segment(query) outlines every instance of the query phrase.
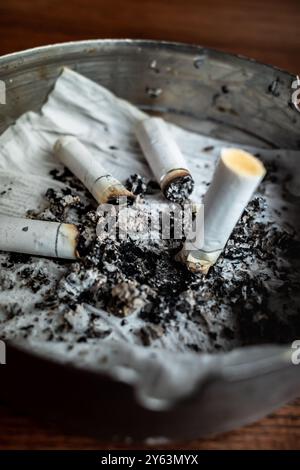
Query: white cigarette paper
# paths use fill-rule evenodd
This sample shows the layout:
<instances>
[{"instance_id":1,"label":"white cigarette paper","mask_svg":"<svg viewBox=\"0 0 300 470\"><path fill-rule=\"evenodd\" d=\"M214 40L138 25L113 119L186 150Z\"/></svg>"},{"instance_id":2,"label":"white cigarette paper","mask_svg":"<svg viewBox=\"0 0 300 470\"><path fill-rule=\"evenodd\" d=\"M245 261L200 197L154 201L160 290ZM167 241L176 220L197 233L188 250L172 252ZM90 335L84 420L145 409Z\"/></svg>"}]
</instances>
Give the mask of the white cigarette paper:
<instances>
[{"instance_id":1,"label":"white cigarette paper","mask_svg":"<svg viewBox=\"0 0 300 470\"><path fill-rule=\"evenodd\" d=\"M71 224L52 222L14 217L0 214L0 250L4 251L15 252L40 256L67 259L74 259L78 257L77 248L78 235L78 230L76 226Z\"/></svg>"},{"instance_id":2,"label":"white cigarette paper","mask_svg":"<svg viewBox=\"0 0 300 470\"><path fill-rule=\"evenodd\" d=\"M170 132L165 121L160 118L148 118L138 122L135 129L137 139L142 149L146 159L157 181L166 197L171 199L173 198L168 196L168 189L171 184L176 181L180 184L180 180L187 179L189 183L185 190L185 195L183 199L187 198L193 189L193 180L189 171L185 160L176 142Z\"/></svg>"},{"instance_id":3,"label":"white cigarette paper","mask_svg":"<svg viewBox=\"0 0 300 470\"><path fill-rule=\"evenodd\" d=\"M197 239L192 243L187 239L181 252L178 257L185 262L188 268L193 271L207 273L210 267L215 263L222 252L234 228L241 216L250 199L265 175L266 171L262 163L255 157L249 153L239 149L229 148L221 150L221 156L214 173L212 181L204 198L204 241L202 238L200 243Z\"/></svg>"},{"instance_id":4,"label":"white cigarette paper","mask_svg":"<svg viewBox=\"0 0 300 470\"><path fill-rule=\"evenodd\" d=\"M118 202L120 198L134 198L133 194L129 191L116 179L110 175L100 163L96 160L79 140L72 136L65 136L57 140L54 146L54 152L60 160L84 185L93 196L99 204L114 202Z\"/></svg>"}]
</instances>

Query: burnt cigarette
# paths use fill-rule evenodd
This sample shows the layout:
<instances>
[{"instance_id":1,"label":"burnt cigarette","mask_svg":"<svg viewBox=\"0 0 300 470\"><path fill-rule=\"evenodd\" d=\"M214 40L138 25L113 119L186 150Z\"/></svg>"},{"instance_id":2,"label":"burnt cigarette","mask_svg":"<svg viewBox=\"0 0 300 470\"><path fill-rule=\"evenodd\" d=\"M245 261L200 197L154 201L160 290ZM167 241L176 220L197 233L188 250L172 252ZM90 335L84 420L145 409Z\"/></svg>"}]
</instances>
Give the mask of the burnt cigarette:
<instances>
[{"instance_id":1,"label":"burnt cigarette","mask_svg":"<svg viewBox=\"0 0 300 470\"><path fill-rule=\"evenodd\" d=\"M163 119L159 118L148 118L138 122L135 129L136 136L148 163L165 197L174 202L180 202L188 199L194 188L194 182L189 170L188 170L186 162L176 142L170 132L167 125Z\"/></svg>"},{"instance_id":2,"label":"burnt cigarette","mask_svg":"<svg viewBox=\"0 0 300 470\"><path fill-rule=\"evenodd\" d=\"M84 185L93 196L99 204L106 203L114 204L128 200L134 200L134 195L123 186L123 184L107 172L99 162L94 158L83 144L77 138L70 136L65 136L57 140L54 146L54 152L60 160Z\"/></svg>"},{"instance_id":3,"label":"burnt cigarette","mask_svg":"<svg viewBox=\"0 0 300 470\"><path fill-rule=\"evenodd\" d=\"M77 247L79 236L78 228L72 224L52 222L14 217L0 214L0 250L5 251L21 253L39 256L67 259L76 259L78 256Z\"/></svg>"},{"instance_id":4,"label":"burnt cigarette","mask_svg":"<svg viewBox=\"0 0 300 470\"><path fill-rule=\"evenodd\" d=\"M248 152L235 148L230 148L221 150L221 155L208 190L204 198L204 239L197 241L197 235L192 243L188 238L178 256L187 266L192 271L206 274L211 266L214 265L224 248L234 228L241 216L250 199L265 175L266 171L264 166L258 159Z\"/></svg>"}]
</instances>

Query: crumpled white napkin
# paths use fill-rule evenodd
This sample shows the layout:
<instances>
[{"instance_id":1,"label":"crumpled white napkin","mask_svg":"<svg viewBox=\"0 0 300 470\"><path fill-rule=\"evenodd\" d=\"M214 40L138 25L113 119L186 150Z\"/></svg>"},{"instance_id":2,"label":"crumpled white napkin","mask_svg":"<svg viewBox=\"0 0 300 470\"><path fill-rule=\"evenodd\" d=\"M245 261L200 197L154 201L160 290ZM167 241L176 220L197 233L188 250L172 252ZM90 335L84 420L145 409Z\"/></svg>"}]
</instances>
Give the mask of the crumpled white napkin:
<instances>
[{"instance_id":1,"label":"crumpled white napkin","mask_svg":"<svg viewBox=\"0 0 300 470\"><path fill-rule=\"evenodd\" d=\"M28 209L40 209L45 205L44 194L48 187L63 187L64 185L52 179L49 175L50 170L61 167L52 152L53 144L58 137L65 134L74 135L82 141L96 158L117 178L124 181L130 174L137 173L150 177L151 172L141 152L133 132L133 127L138 119L144 118L145 114L130 103L118 98L106 89L73 71L65 68L56 83L46 102L39 113L29 111L20 117L0 138L0 212L23 217ZM172 402L187 395L207 377L218 362L214 356L177 353L176 361L171 360L175 353L136 346L119 339L105 342L98 353L103 356L103 350L111 356L109 363L110 372L123 380L130 381L137 384L137 393L145 405L155 408L164 407ZM221 148L233 144L193 133L169 123L171 131L185 156L196 183L193 199L200 200L206 189L209 182ZM287 150L274 150L253 148L239 145L255 153L259 153L265 161L274 160L280 165L282 178L289 174L296 175L295 164L299 169L299 152ZM37 337L36 346L55 356L61 350L60 359L72 360L72 355L67 356L62 344L42 344ZM266 196L269 206L270 217L276 220L276 208L280 201L271 183ZM300 195L300 178L293 176L289 183L290 194ZM289 217L293 211L297 213L297 204L291 201ZM78 356L73 356L74 363L78 360ZM82 362L87 366L89 359ZM88 345L79 347L88 349ZM89 358L89 350L85 356ZM93 366L97 367L96 359ZM187 370L187 376L182 375Z\"/></svg>"},{"instance_id":2,"label":"crumpled white napkin","mask_svg":"<svg viewBox=\"0 0 300 470\"><path fill-rule=\"evenodd\" d=\"M19 187L19 206L10 209L24 216L24 210L42 202L44 182L36 176L49 178L49 171L62 166L55 158L52 151L53 144L60 135L75 135L90 151L116 178L123 180L135 172L150 177L151 173L133 133L133 128L137 120L144 117L145 113L126 101L118 98L108 90L66 67L62 72L40 113L28 112L23 115L1 135L0 142L0 186L10 177L22 180L22 191ZM169 123L170 129L184 154L196 182L196 186L193 198L198 201L206 189L206 183L210 178L221 148L233 144L190 132ZM273 150L253 148L246 146L239 146L260 154L266 159L280 159L281 168L294 174L295 163L299 165L299 152L290 150ZM8 214L10 193L0 198L0 211ZM300 195L299 177L289 183L295 194ZM34 175L34 180L37 184L33 185L30 175Z\"/></svg>"}]
</instances>

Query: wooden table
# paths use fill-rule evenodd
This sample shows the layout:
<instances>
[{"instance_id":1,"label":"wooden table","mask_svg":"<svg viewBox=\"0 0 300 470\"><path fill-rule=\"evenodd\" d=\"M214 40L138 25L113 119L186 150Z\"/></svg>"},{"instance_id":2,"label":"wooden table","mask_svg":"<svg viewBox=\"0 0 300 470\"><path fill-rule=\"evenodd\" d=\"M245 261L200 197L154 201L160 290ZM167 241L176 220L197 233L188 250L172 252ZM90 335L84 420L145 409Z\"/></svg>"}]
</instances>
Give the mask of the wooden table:
<instances>
[{"instance_id":1,"label":"wooden table","mask_svg":"<svg viewBox=\"0 0 300 470\"><path fill-rule=\"evenodd\" d=\"M187 450L194 449L224 450L229 449L300 449L300 400L294 404L284 407L276 413L264 419L257 423L229 433L224 434L214 438L178 443L172 446L167 444L166 448ZM105 450L126 449L142 449L146 447L141 444L136 445L130 444L120 444L102 441L82 435L67 435L56 429L50 428L3 406L0 406L0 449L74 449L101 449Z\"/></svg>"},{"instance_id":2,"label":"wooden table","mask_svg":"<svg viewBox=\"0 0 300 470\"><path fill-rule=\"evenodd\" d=\"M300 72L300 36L299 31L300 5L298 0L136 0L10 0L0 2L0 54L51 43L74 40L98 38L125 38L156 39L189 42L244 55L284 68L296 74Z\"/></svg>"},{"instance_id":3,"label":"wooden table","mask_svg":"<svg viewBox=\"0 0 300 470\"><path fill-rule=\"evenodd\" d=\"M299 32L300 4L299 0L243 0L60 0L10 0L0 4L0 55L36 46L65 41L98 38L136 38L161 39L194 43L248 56L278 66L300 75L300 36ZM300 449L300 400L293 405L289 405L258 423L216 438L178 444L179 449ZM39 449L43 448L60 449L130 449L130 445L124 446L102 442L83 436L68 436L38 423L9 409L3 405L0 409L0 449Z\"/></svg>"}]
</instances>

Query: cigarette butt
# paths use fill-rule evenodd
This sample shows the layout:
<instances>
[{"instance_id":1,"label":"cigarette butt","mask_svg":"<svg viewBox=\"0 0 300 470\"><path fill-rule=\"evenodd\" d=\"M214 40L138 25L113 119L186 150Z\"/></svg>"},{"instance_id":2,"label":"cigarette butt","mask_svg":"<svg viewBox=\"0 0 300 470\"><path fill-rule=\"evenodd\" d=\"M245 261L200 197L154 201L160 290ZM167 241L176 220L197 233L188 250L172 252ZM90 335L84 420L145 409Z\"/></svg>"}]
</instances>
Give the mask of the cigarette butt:
<instances>
[{"instance_id":1,"label":"cigarette butt","mask_svg":"<svg viewBox=\"0 0 300 470\"><path fill-rule=\"evenodd\" d=\"M78 229L75 225L62 223L43 221L14 217L0 214L0 250L5 251L23 253L39 256L67 259L75 259L78 257L77 246L79 235Z\"/></svg>"},{"instance_id":2,"label":"cigarette butt","mask_svg":"<svg viewBox=\"0 0 300 470\"><path fill-rule=\"evenodd\" d=\"M192 243L187 239L182 250L176 257L184 262L191 271L200 272L206 274L211 266L215 263L222 252L234 228L255 191L265 175L266 171L262 163L255 157L251 154L235 147L221 150L221 155L208 190L204 198L204 240L196 241Z\"/></svg>"},{"instance_id":3,"label":"cigarette butt","mask_svg":"<svg viewBox=\"0 0 300 470\"><path fill-rule=\"evenodd\" d=\"M54 152L60 160L84 185L93 196L99 204L106 203L116 204L127 199L134 200L134 195L123 186L122 183L109 174L103 167L89 152L83 144L79 140L72 136L65 136L57 140L54 146Z\"/></svg>"},{"instance_id":4,"label":"cigarette butt","mask_svg":"<svg viewBox=\"0 0 300 470\"><path fill-rule=\"evenodd\" d=\"M136 136L139 142L148 163L157 181L160 185L162 191L166 198L174 202L180 202L188 199L193 190L194 182L189 170L188 170L186 162L178 146L170 132L164 120L160 118L148 118L138 122L135 129Z\"/></svg>"}]
</instances>

